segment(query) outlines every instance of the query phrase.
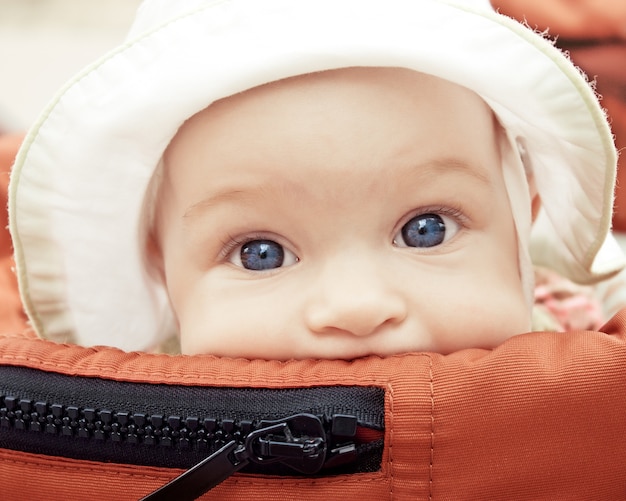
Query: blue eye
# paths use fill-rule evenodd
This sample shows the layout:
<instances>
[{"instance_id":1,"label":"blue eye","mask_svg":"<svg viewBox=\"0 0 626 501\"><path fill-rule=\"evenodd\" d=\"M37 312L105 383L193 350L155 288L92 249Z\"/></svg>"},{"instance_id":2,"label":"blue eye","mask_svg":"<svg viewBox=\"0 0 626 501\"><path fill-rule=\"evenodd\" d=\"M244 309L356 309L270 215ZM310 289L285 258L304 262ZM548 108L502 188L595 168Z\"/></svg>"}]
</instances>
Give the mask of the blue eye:
<instances>
[{"instance_id":1,"label":"blue eye","mask_svg":"<svg viewBox=\"0 0 626 501\"><path fill-rule=\"evenodd\" d=\"M260 271L278 268L282 266L285 258L285 253L283 247L279 244L270 240L252 240L242 245L240 249L239 256L242 266L249 270Z\"/></svg>"},{"instance_id":2,"label":"blue eye","mask_svg":"<svg viewBox=\"0 0 626 501\"><path fill-rule=\"evenodd\" d=\"M260 238L254 239L248 240L243 240L237 245L233 245L228 253L228 261L238 267L253 271L261 271L272 270L293 265L299 261L298 257L292 252L273 240Z\"/></svg>"},{"instance_id":3,"label":"blue eye","mask_svg":"<svg viewBox=\"0 0 626 501\"><path fill-rule=\"evenodd\" d=\"M400 245L408 247L423 248L427 248L434 247L443 243L446 238L446 223L442 217L437 214L428 213L416 216L407 222L401 229L398 236L401 237L401 242L395 241Z\"/></svg>"}]
</instances>

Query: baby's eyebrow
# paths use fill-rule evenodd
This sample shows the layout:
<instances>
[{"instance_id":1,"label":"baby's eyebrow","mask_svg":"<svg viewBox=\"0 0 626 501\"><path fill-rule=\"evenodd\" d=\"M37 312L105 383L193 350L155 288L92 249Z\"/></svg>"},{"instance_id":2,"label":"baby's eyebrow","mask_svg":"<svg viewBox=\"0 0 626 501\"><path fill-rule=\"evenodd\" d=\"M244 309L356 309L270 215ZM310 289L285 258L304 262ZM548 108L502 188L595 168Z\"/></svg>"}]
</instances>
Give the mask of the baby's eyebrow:
<instances>
[{"instance_id":1,"label":"baby's eyebrow","mask_svg":"<svg viewBox=\"0 0 626 501\"><path fill-rule=\"evenodd\" d=\"M420 165L416 168L427 172L431 170L433 174L451 173L449 171L465 174L473 177L484 184L491 184L492 180L487 173L486 169L477 166L469 163L463 159L455 157L445 157L431 160Z\"/></svg>"},{"instance_id":2,"label":"baby's eyebrow","mask_svg":"<svg viewBox=\"0 0 626 501\"><path fill-rule=\"evenodd\" d=\"M183 216L184 219L194 215L199 210L208 208L214 205L217 205L222 202L233 201L243 196L245 192L241 190L226 190L213 195L212 195L197 202L188 207Z\"/></svg>"},{"instance_id":3,"label":"baby's eyebrow","mask_svg":"<svg viewBox=\"0 0 626 501\"><path fill-rule=\"evenodd\" d=\"M257 185L250 189L232 188L225 188L218 191L189 206L183 214L183 219L195 216L199 212L218 205L231 203L244 204L252 204L262 198L267 197L264 190Z\"/></svg>"}]
</instances>

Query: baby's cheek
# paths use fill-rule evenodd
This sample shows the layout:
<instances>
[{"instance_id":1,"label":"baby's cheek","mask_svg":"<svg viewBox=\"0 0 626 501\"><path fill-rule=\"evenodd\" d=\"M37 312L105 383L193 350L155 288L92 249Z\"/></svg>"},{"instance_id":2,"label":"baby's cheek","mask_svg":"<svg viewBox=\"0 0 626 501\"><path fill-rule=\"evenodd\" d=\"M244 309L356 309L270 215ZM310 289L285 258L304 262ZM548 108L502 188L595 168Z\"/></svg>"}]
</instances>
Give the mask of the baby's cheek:
<instances>
[{"instance_id":1,"label":"baby's cheek","mask_svg":"<svg viewBox=\"0 0 626 501\"><path fill-rule=\"evenodd\" d=\"M475 347L494 348L512 336L530 331L531 327L531 311L524 298L521 290L509 289L502 289L499 294L494 295L482 304L482 308L474 317L476 324L473 330L476 334ZM483 321L476 321L482 316Z\"/></svg>"},{"instance_id":2,"label":"baby's cheek","mask_svg":"<svg viewBox=\"0 0 626 501\"><path fill-rule=\"evenodd\" d=\"M210 354L218 356L256 358L272 358L271 346L276 341L272 338L282 331L277 324L279 317L271 308L272 300L262 295L257 297L222 289L223 290L200 294L189 300L179 312L181 353L186 354Z\"/></svg>"},{"instance_id":3,"label":"baby's cheek","mask_svg":"<svg viewBox=\"0 0 626 501\"><path fill-rule=\"evenodd\" d=\"M531 311L525 300L521 285L495 281L490 283L482 283L483 287L450 287L446 296L440 296L448 300L440 302L445 305L437 319L431 326L436 351L444 354L467 348L493 348L512 336L529 331L531 324Z\"/></svg>"},{"instance_id":4,"label":"baby's cheek","mask_svg":"<svg viewBox=\"0 0 626 501\"><path fill-rule=\"evenodd\" d=\"M183 311L177 312L179 321L181 353L190 355L203 354L226 355L229 347L241 342L233 328L234 319L240 318L239 324L245 323L245 316L240 312L235 311L226 303L216 300L209 300L205 302L194 302L194 307L186 306ZM242 324L240 331L246 327Z\"/></svg>"}]
</instances>

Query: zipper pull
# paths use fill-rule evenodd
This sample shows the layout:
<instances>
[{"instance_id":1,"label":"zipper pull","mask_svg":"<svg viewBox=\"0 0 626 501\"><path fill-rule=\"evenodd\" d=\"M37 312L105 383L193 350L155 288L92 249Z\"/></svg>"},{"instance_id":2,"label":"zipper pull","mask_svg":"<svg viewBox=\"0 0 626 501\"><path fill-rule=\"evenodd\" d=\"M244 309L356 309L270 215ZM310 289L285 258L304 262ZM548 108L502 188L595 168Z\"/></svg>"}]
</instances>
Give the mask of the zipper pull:
<instances>
[{"instance_id":1,"label":"zipper pull","mask_svg":"<svg viewBox=\"0 0 626 501\"><path fill-rule=\"evenodd\" d=\"M245 447L235 441L231 441L210 456L139 501L170 501L174 499L181 501L193 501L226 479L249 463L246 457Z\"/></svg>"},{"instance_id":2,"label":"zipper pull","mask_svg":"<svg viewBox=\"0 0 626 501\"><path fill-rule=\"evenodd\" d=\"M274 421L263 421L259 423L260 428L248 434L242 443L233 440L204 460L149 495L140 501L165 501L173 499L180 501L193 501L220 483L252 461L258 464L268 464L280 462L299 472L309 474L317 473L324 464L326 456L326 435L322 421L317 416L310 414L299 414L282 420Z\"/></svg>"},{"instance_id":3,"label":"zipper pull","mask_svg":"<svg viewBox=\"0 0 626 501\"><path fill-rule=\"evenodd\" d=\"M276 421L260 421L261 428L248 434L245 441L247 456L249 460L258 464L269 464L279 462L300 473L309 474L317 473L325 463L326 455L326 433L321 419L311 414L298 414L282 420Z\"/></svg>"}]
</instances>

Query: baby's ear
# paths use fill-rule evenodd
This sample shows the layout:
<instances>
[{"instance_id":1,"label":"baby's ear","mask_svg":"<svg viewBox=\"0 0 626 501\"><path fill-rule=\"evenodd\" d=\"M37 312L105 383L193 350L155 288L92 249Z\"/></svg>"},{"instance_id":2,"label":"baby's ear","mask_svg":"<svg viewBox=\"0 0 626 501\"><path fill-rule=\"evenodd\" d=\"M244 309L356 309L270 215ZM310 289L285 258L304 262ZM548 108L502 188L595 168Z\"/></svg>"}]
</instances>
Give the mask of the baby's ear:
<instances>
[{"instance_id":1,"label":"baby's ear","mask_svg":"<svg viewBox=\"0 0 626 501\"><path fill-rule=\"evenodd\" d=\"M531 204L532 222L534 223L538 215L542 205L542 202L540 197L538 193L535 193L533 197L532 196Z\"/></svg>"},{"instance_id":2,"label":"baby's ear","mask_svg":"<svg viewBox=\"0 0 626 501\"><path fill-rule=\"evenodd\" d=\"M140 230L139 231L140 245L142 246L144 266L151 277L164 285L165 279L164 263L160 237L159 220L160 216L157 205L162 184L162 180L164 171L164 163L162 159L158 163L147 187L142 209Z\"/></svg>"},{"instance_id":3,"label":"baby's ear","mask_svg":"<svg viewBox=\"0 0 626 501\"><path fill-rule=\"evenodd\" d=\"M528 184L531 201L531 212L532 222L534 223L540 211L542 204L541 198L538 192L535 181L534 173L526 171L526 176Z\"/></svg>"},{"instance_id":4,"label":"baby's ear","mask_svg":"<svg viewBox=\"0 0 626 501\"><path fill-rule=\"evenodd\" d=\"M162 253L158 240L152 229L146 236L145 241L145 251L144 256L146 268L151 275L161 283L165 283L165 278L164 265Z\"/></svg>"}]
</instances>

